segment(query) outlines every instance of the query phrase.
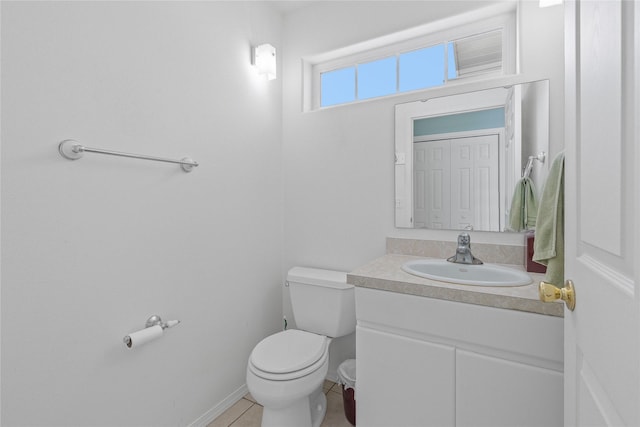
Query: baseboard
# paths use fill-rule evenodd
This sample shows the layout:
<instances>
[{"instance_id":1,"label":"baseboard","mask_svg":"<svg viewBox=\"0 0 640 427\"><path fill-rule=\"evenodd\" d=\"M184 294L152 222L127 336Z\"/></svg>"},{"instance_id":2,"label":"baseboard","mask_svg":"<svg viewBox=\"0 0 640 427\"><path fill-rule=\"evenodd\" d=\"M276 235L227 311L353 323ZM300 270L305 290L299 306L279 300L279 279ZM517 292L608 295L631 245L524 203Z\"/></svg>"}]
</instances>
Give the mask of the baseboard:
<instances>
[{"instance_id":1,"label":"baseboard","mask_svg":"<svg viewBox=\"0 0 640 427\"><path fill-rule=\"evenodd\" d=\"M245 383L243 385L220 402L210 409L189 425L189 427L205 427L241 399L249 392Z\"/></svg>"}]
</instances>

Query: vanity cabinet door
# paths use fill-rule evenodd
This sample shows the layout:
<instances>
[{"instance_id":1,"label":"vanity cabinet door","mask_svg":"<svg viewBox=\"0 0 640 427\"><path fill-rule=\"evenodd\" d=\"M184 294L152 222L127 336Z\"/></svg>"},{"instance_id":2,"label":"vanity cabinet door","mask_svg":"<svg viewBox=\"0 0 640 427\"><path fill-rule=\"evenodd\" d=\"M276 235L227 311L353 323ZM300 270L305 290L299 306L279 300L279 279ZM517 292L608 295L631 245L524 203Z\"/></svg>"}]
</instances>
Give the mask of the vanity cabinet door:
<instances>
[{"instance_id":1,"label":"vanity cabinet door","mask_svg":"<svg viewBox=\"0 0 640 427\"><path fill-rule=\"evenodd\" d=\"M368 427L455 426L455 348L427 342L358 326L356 336L357 367L356 394L357 424Z\"/></svg>"},{"instance_id":2,"label":"vanity cabinet door","mask_svg":"<svg viewBox=\"0 0 640 427\"><path fill-rule=\"evenodd\" d=\"M478 427L482 426L493 427L505 426L534 427L542 426L550 427L563 425L563 373L462 350L456 350L456 425L460 427L471 426Z\"/></svg>"}]
</instances>

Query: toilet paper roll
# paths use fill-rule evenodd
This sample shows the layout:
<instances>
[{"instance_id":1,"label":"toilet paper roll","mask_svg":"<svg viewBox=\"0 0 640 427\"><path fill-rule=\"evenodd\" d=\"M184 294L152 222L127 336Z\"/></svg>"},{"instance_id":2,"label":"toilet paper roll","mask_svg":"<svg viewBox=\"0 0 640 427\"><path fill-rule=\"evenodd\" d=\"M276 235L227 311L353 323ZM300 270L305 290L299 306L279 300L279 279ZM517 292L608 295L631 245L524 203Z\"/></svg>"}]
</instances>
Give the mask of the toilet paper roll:
<instances>
[{"instance_id":1,"label":"toilet paper roll","mask_svg":"<svg viewBox=\"0 0 640 427\"><path fill-rule=\"evenodd\" d=\"M143 329L125 336L124 341L127 347L131 348L136 347L142 345L163 335L163 330L160 325L156 325L151 327Z\"/></svg>"}]
</instances>

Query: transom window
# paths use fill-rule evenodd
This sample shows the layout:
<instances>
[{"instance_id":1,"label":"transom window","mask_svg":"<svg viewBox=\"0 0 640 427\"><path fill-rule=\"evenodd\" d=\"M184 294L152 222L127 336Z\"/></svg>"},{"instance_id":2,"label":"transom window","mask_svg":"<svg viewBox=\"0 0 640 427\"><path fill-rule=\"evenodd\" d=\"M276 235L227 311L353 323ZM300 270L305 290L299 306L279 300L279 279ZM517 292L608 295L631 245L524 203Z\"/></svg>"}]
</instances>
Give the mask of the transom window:
<instances>
[{"instance_id":1,"label":"transom window","mask_svg":"<svg viewBox=\"0 0 640 427\"><path fill-rule=\"evenodd\" d=\"M377 41L379 47L371 48L368 43L306 61L306 78L313 82L311 89L311 102L305 101L306 110L310 110L392 95L400 93L442 86L454 81L515 73L515 13L503 13L497 16L460 25L461 18L457 18L458 26L454 28L441 24L445 29L415 37L415 30L407 40L400 34L391 36L394 42L388 43L389 38ZM344 51L350 51L345 56ZM379 45L387 41L386 45Z\"/></svg>"}]
</instances>

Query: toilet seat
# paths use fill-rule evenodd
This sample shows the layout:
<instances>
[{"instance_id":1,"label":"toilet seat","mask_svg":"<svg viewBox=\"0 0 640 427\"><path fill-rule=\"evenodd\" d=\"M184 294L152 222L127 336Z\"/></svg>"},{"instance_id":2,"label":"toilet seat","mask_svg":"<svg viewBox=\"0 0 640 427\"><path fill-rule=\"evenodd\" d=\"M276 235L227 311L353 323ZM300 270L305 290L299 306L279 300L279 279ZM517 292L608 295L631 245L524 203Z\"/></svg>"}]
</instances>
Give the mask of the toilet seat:
<instances>
[{"instance_id":1,"label":"toilet seat","mask_svg":"<svg viewBox=\"0 0 640 427\"><path fill-rule=\"evenodd\" d=\"M328 344L330 340L324 336L298 330L287 330L265 338L254 348L249 360L249 369L256 375L262 378L278 381L284 381L299 378L310 374L322 366L328 357Z\"/></svg>"}]
</instances>

